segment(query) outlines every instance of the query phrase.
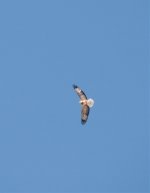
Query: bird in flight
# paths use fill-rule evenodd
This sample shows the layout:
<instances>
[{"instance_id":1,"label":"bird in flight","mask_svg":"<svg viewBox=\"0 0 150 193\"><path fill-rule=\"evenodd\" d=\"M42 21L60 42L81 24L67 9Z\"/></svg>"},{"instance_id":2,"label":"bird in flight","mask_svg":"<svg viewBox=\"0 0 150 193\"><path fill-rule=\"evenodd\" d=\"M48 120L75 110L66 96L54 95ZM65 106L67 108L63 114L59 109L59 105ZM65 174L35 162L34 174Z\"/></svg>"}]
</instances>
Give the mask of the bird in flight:
<instances>
[{"instance_id":1,"label":"bird in flight","mask_svg":"<svg viewBox=\"0 0 150 193\"><path fill-rule=\"evenodd\" d=\"M88 100L87 97L85 94L77 85L73 84L73 87L80 99L79 103L80 103L82 108L81 111L81 123L84 125L86 122L87 121L90 110L90 109L94 104L94 100L90 98Z\"/></svg>"}]
</instances>

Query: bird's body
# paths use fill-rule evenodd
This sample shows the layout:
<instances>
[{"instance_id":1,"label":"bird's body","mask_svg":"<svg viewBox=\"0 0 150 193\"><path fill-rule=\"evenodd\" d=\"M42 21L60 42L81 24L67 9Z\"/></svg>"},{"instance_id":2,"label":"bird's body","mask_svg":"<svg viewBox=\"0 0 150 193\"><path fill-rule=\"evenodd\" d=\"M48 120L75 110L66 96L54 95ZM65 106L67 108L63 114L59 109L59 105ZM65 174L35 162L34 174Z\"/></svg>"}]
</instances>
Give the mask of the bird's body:
<instances>
[{"instance_id":1,"label":"bird's body","mask_svg":"<svg viewBox=\"0 0 150 193\"><path fill-rule=\"evenodd\" d=\"M87 100L81 100L78 102L82 105L87 105Z\"/></svg>"},{"instance_id":2,"label":"bird's body","mask_svg":"<svg viewBox=\"0 0 150 193\"><path fill-rule=\"evenodd\" d=\"M88 118L89 113L90 109L94 104L94 100L92 99L87 99L86 95L85 94L77 85L73 85L73 87L75 90L80 99L79 103L80 103L82 107L81 114L81 123L84 124L85 124Z\"/></svg>"}]
</instances>

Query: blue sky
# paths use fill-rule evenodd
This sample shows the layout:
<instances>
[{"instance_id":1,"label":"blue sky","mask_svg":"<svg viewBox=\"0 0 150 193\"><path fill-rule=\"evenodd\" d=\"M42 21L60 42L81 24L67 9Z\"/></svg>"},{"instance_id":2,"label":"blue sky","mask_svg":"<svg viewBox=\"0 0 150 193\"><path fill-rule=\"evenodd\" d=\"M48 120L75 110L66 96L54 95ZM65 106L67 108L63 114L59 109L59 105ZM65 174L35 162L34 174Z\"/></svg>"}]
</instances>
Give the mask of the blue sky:
<instances>
[{"instance_id":1,"label":"blue sky","mask_svg":"<svg viewBox=\"0 0 150 193\"><path fill-rule=\"evenodd\" d=\"M68 1L70 0L54 1L43 0L11 1L0 1L0 115L1 119L0 124L0 192L83 192L148 192L149 183L148 152L149 148L148 121L148 29L148 0L142 0L94 0ZM86 92L87 96L95 99L95 104L90 113L89 119L86 125L81 125L79 100L72 88L73 83L77 84Z\"/></svg>"}]
</instances>

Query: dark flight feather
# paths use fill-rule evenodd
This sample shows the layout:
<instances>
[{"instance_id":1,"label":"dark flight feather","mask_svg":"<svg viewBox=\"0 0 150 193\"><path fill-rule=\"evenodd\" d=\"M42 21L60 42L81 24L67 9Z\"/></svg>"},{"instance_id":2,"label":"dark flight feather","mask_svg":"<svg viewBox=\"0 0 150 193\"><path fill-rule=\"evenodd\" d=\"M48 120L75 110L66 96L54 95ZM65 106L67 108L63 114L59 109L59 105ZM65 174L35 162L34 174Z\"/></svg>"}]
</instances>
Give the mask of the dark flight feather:
<instances>
[{"instance_id":1,"label":"dark flight feather","mask_svg":"<svg viewBox=\"0 0 150 193\"><path fill-rule=\"evenodd\" d=\"M88 118L89 112L90 112L90 108L86 105L82 105L81 116L81 123L84 124L85 124Z\"/></svg>"},{"instance_id":2,"label":"dark flight feather","mask_svg":"<svg viewBox=\"0 0 150 193\"><path fill-rule=\"evenodd\" d=\"M80 100L86 100L87 98L85 94L77 85L73 85L73 87L75 90L77 94L80 98Z\"/></svg>"}]
</instances>

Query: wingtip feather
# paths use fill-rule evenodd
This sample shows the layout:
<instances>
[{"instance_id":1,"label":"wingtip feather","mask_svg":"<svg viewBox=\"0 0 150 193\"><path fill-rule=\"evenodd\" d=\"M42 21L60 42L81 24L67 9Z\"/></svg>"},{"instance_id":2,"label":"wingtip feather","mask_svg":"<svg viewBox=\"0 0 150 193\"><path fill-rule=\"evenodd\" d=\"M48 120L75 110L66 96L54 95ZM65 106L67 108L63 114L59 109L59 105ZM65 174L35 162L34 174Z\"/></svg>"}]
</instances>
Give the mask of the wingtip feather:
<instances>
[{"instance_id":1,"label":"wingtip feather","mask_svg":"<svg viewBox=\"0 0 150 193\"><path fill-rule=\"evenodd\" d=\"M83 125L87 122L85 120L81 120L82 125Z\"/></svg>"},{"instance_id":2,"label":"wingtip feather","mask_svg":"<svg viewBox=\"0 0 150 193\"><path fill-rule=\"evenodd\" d=\"M78 88L78 86L74 84L73 83L73 87L74 89Z\"/></svg>"}]
</instances>

